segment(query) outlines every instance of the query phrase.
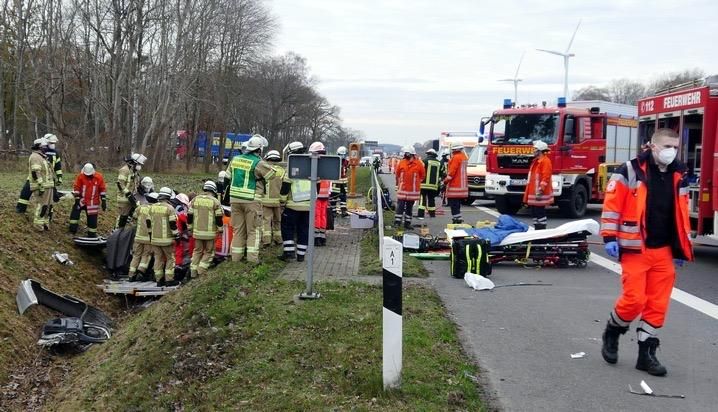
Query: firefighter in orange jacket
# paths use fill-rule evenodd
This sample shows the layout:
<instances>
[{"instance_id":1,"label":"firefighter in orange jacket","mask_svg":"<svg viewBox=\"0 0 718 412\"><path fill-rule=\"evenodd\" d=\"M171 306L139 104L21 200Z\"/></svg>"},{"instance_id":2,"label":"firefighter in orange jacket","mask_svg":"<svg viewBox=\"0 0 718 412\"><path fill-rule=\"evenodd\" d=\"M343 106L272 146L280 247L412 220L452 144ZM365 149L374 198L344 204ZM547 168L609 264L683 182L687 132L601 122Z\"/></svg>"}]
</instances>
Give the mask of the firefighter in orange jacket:
<instances>
[{"instance_id":1,"label":"firefighter in orange jacket","mask_svg":"<svg viewBox=\"0 0 718 412\"><path fill-rule=\"evenodd\" d=\"M412 229L412 212L413 205L420 197L420 187L425 177L425 170L423 162L415 157L416 153L412 146L405 146L402 150L403 158L395 169L397 192L397 204L394 221L395 227L401 227L403 217L403 224L406 229Z\"/></svg>"},{"instance_id":2,"label":"firefighter in orange jacket","mask_svg":"<svg viewBox=\"0 0 718 412\"><path fill-rule=\"evenodd\" d=\"M547 154L549 150L547 143L536 139L533 144L535 157L530 168L524 195L523 202L530 208L535 230L546 229L547 225L547 220L545 207L553 203L552 174L552 163Z\"/></svg>"},{"instance_id":3,"label":"firefighter in orange jacket","mask_svg":"<svg viewBox=\"0 0 718 412\"><path fill-rule=\"evenodd\" d=\"M81 173L77 175L73 187L73 195L75 198L75 203L71 211L69 221L69 231L74 234L77 233L80 215L82 210L86 211L87 223L87 237L97 237L97 232L98 218L100 207L104 212L107 208L106 193L106 185L103 177L101 173L95 171L94 165L90 163L86 163L83 167Z\"/></svg>"},{"instance_id":4,"label":"firefighter in orange jacket","mask_svg":"<svg viewBox=\"0 0 718 412\"><path fill-rule=\"evenodd\" d=\"M620 259L622 270L622 292L611 313L603 335L602 355L605 361L612 364L617 362L619 336L627 331L631 322L640 316L637 332L639 350L636 368L657 376L664 376L668 370L656 359L656 351L660 342L656 336L657 330L663 326L675 278L675 266L682 266L685 260L693 260L693 252L689 238L690 228L688 209L688 183L685 165L675 160L680 141L678 134L670 129L659 129L652 135L650 148L624 164L613 174L607 186L601 221L601 234L604 239L606 252L613 257Z\"/></svg>"},{"instance_id":5,"label":"firefighter in orange jacket","mask_svg":"<svg viewBox=\"0 0 718 412\"><path fill-rule=\"evenodd\" d=\"M462 143L458 142L453 142L450 147L452 153L447 165L447 174L444 179L445 187L445 196L448 200L448 204L451 210L452 218L452 223L457 224L463 223L463 218L461 214L461 203L469 197L467 170L468 156L463 152L464 147Z\"/></svg>"}]
</instances>

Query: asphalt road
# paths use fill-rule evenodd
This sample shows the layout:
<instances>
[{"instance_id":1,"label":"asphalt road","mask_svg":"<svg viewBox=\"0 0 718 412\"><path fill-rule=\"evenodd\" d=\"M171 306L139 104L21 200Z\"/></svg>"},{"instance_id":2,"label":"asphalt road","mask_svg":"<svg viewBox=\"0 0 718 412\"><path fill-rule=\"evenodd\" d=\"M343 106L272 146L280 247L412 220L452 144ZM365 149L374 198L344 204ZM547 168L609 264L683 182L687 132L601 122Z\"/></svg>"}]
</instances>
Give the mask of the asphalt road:
<instances>
[{"instance_id":1,"label":"asphalt road","mask_svg":"<svg viewBox=\"0 0 718 412\"><path fill-rule=\"evenodd\" d=\"M528 269L515 264L502 263L494 266L491 278L497 286L521 282L544 283L548 286L507 287L488 291L474 291L466 286L463 280L451 278L447 261L427 261L426 265L432 271L431 280L459 328L465 348L477 360L497 407L512 411L718 411L718 319L673 300L665 327L660 331L661 345L657 356L669 369L668 377L653 377L635 369L637 347L633 330L622 337L618 365L607 365L600 356L601 336L607 317L620 290L619 276L613 271L592 261L585 269ZM718 304L718 249L698 247L696 261L679 270L677 288L713 304ZM475 205L461 208L466 222L493 219L492 201L477 201ZM645 380L656 393L685 395L685 399L670 399L629 394L628 385L639 390L641 380ZM444 216L426 220L434 235L439 234L450 220L448 210ZM549 211L549 227L555 227L569 220L558 217L558 209ZM608 258L599 244L591 248L596 255ZM593 208L587 217L599 220L600 207ZM383 174L384 183L393 190L394 178ZM572 359L570 354L586 352L585 358ZM529 215L520 212L519 219L530 222Z\"/></svg>"}]
</instances>

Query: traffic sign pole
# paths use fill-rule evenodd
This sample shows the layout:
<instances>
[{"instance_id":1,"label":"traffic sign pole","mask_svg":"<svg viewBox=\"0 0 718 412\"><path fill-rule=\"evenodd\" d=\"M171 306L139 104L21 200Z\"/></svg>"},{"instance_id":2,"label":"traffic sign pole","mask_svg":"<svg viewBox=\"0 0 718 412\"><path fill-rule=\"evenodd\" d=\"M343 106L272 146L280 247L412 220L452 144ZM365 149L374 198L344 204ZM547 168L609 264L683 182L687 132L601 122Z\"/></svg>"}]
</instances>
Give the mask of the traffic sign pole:
<instances>
[{"instance_id":1,"label":"traffic sign pole","mask_svg":"<svg viewBox=\"0 0 718 412\"><path fill-rule=\"evenodd\" d=\"M311 157L310 178L310 204L309 217L308 240L306 260L307 264L306 277L306 288L304 292L299 295L299 299L317 299L321 297L321 295L313 290L313 266L314 244L315 216L315 210L317 195L317 185L318 179L317 175L318 163L318 155L312 153Z\"/></svg>"}]
</instances>

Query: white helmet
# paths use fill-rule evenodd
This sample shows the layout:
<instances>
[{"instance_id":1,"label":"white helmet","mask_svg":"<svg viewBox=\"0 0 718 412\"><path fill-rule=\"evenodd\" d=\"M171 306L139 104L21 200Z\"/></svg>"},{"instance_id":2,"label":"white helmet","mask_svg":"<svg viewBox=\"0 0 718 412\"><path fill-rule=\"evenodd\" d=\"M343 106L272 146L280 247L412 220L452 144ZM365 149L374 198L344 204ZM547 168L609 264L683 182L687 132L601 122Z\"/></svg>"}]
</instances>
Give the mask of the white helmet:
<instances>
[{"instance_id":1,"label":"white helmet","mask_svg":"<svg viewBox=\"0 0 718 412\"><path fill-rule=\"evenodd\" d=\"M268 140L260 134L254 134L253 133L252 138L256 137L260 139L261 139L262 145L261 143L262 148L270 146L269 145Z\"/></svg>"},{"instance_id":2,"label":"white helmet","mask_svg":"<svg viewBox=\"0 0 718 412\"><path fill-rule=\"evenodd\" d=\"M263 146L263 137L259 135L253 135L246 143L246 150L249 152L253 152L259 150L261 150Z\"/></svg>"},{"instance_id":3,"label":"white helmet","mask_svg":"<svg viewBox=\"0 0 718 412\"><path fill-rule=\"evenodd\" d=\"M144 164L147 159L144 155L138 153L134 153L130 155L130 160L140 165L144 165Z\"/></svg>"},{"instance_id":4,"label":"white helmet","mask_svg":"<svg viewBox=\"0 0 718 412\"><path fill-rule=\"evenodd\" d=\"M270 150L264 157L265 160L270 161L279 161L281 160L281 156L279 152L276 150Z\"/></svg>"},{"instance_id":5,"label":"white helmet","mask_svg":"<svg viewBox=\"0 0 718 412\"><path fill-rule=\"evenodd\" d=\"M539 140L537 140L533 142L533 147L537 150L541 151L545 151L548 150L548 146L546 142Z\"/></svg>"},{"instance_id":6,"label":"white helmet","mask_svg":"<svg viewBox=\"0 0 718 412\"><path fill-rule=\"evenodd\" d=\"M140 185L144 188L145 192L150 192L155 189L154 188L154 184L152 178L148 176L146 176L141 180Z\"/></svg>"},{"instance_id":7,"label":"white helmet","mask_svg":"<svg viewBox=\"0 0 718 412\"><path fill-rule=\"evenodd\" d=\"M33 146L44 147L48 146L46 145L48 144L46 139L42 138L38 138L33 141Z\"/></svg>"},{"instance_id":8,"label":"white helmet","mask_svg":"<svg viewBox=\"0 0 718 412\"><path fill-rule=\"evenodd\" d=\"M217 186L215 182L210 180L208 180L204 183L203 187L203 190L208 191L209 191L216 194L217 192Z\"/></svg>"},{"instance_id":9,"label":"white helmet","mask_svg":"<svg viewBox=\"0 0 718 412\"><path fill-rule=\"evenodd\" d=\"M452 142L450 146L451 151L456 151L465 149L463 143L459 142Z\"/></svg>"},{"instance_id":10,"label":"white helmet","mask_svg":"<svg viewBox=\"0 0 718 412\"><path fill-rule=\"evenodd\" d=\"M49 134L46 134L42 137L50 144L55 144L58 142L58 138L57 137L55 134L47 133Z\"/></svg>"},{"instance_id":11,"label":"white helmet","mask_svg":"<svg viewBox=\"0 0 718 412\"><path fill-rule=\"evenodd\" d=\"M313 142L309 147L309 153L325 154L326 152L325 145L321 142Z\"/></svg>"},{"instance_id":12,"label":"white helmet","mask_svg":"<svg viewBox=\"0 0 718 412\"><path fill-rule=\"evenodd\" d=\"M429 149L425 151L427 155L436 156L438 155L436 151L432 148Z\"/></svg>"},{"instance_id":13,"label":"white helmet","mask_svg":"<svg viewBox=\"0 0 718 412\"><path fill-rule=\"evenodd\" d=\"M289 143L287 147L290 154L300 153L304 151L304 146L301 142L297 141L296 141Z\"/></svg>"},{"instance_id":14,"label":"white helmet","mask_svg":"<svg viewBox=\"0 0 718 412\"><path fill-rule=\"evenodd\" d=\"M188 207L190 202L189 196L183 193L181 193L176 195L176 199L180 202L186 207Z\"/></svg>"},{"instance_id":15,"label":"white helmet","mask_svg":"<svg viewBox=\"0 0 718 412\"><path fill-rule=\"evenodd\" d=\"M402 146L401 152L404 154L408 153L412 155L414 155L416 154L415 150L413 146L404 146L403 148Z\"/></svg>"},{"instance_id":16,"label":"white helmet","mask_svg":"<svg viewBox=\"0 0 718 412\"><path fill-rule=\"evenodd\" d=\"M218 173L218 180L223 180L229 177L228 173L225 171L223 170Z\"/></svg>"},{"instance_id":17,"label":"white helmet","mask_svg":"<svg viewBox=\"0 0 718 412\"><path fill-rule=\"evenodd\" d=\"M344 146L340 146L337 150L337 155L343 156L347 154L347 148Z\"/></svg>"},{"instance_id":18,"label":"white helmet","mask_svg":"<svg viewBox=\"0 0 718 412\"><path fill-rule=\"evenodd\" d=\"M87 176L92 176L95 174L95 170L94 165L88 162L89 163L85 163L82 169L82 173Z\"/></svg>"},{"instance_id":19,"label":"white helmet","mask_svg":"<svg viewBox=\"0 0 718 412\"><path fill-rule=\"evenodd\" d=\"M158 200L166 199L169 200L173 195L173 190L168 187L163 187L159 190L158 195Z\"/></svg>"}]
</instances>

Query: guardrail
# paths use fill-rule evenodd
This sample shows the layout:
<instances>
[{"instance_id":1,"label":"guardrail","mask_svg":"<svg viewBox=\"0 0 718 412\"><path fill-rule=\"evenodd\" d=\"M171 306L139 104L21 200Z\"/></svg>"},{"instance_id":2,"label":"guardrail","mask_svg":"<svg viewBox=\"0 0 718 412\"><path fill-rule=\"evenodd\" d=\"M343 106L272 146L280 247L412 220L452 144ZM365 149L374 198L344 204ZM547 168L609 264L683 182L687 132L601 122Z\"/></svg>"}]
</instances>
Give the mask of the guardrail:
<instances>
[{"instance_id":1,"label":"guardrail","mask_svg":"<svg viewBox=\"0 0 718 412\"><path fill-rule=\"evenodd\" d=\"M374 201L374 205L377 216L378 235L379 239L379 245L378 249L379 253L379 259L383 260L384 231L383 208L383 194L381 189L381 185L379 181L378 175L372 167L372 188Z\"/></svg>"}]
</instances>

